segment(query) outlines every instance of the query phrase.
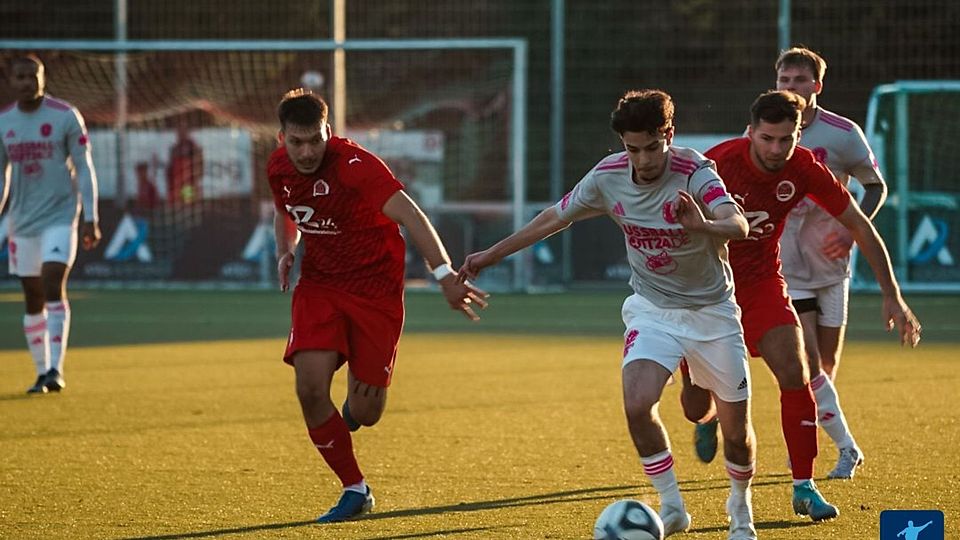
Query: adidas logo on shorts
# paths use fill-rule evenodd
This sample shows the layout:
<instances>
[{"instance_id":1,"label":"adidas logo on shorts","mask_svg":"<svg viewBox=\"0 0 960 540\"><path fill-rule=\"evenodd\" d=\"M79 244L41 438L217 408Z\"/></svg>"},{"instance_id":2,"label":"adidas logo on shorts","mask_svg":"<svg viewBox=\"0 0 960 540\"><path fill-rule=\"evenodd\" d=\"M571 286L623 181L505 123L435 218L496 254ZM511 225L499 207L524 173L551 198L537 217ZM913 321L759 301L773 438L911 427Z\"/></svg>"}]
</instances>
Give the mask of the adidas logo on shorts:
<instances>
[{"instance_id":1,"label":"adidas logo on shorts","mask_svg":"<svg viewBox=\"0 0 960 540\"><path fill-rule=\"evenodd\" d=\"M742 390L747 388L748 384L747 379L743 378L740 384L738 385L737 390Z\"/></svg>"}]
</instances>

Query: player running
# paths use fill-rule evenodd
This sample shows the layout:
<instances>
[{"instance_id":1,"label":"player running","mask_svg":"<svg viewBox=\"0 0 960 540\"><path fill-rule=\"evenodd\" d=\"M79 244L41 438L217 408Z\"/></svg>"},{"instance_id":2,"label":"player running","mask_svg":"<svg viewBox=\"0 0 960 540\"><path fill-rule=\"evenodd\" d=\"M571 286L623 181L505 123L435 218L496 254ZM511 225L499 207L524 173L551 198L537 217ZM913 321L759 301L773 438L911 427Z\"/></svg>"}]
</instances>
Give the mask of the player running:
<instances>
[{"instance_id":1,"label":"player running","mask_svg":"<svg viewBox=\"0 0 960 540\"><path fill-rule=\"evenodd\" d=\"M844 226L809 199L804 199L791 212L780 241L783 272L793 304L800 318L811 375L811 385L817 404L820 425L839 449L838 462L827 478L852 478L863 461L863 454L852 435L840 405L834 382L843 344L849 299L850 255L853 239ZM860 127L852 121L818 106L818 95L822 91L826 64L823 58L806 48L793 48L782 53L775 64L777 72L777 89L792 91L805 98L808 105L803 112L800 144L812 150L817 159L824 163L846 188L852 175L865 190L859 207L868 218L873 219L886 199L886 186L877 163Z\"/></svg>"},{"instance_id":2,"label":"player running","mask_svg":"<svg viewBox=\"0 0 960 540\"><path fill-rule=\"evenodd\" d=\"M778 259L780 238L788 213L807 195L848 229L873 269L883 294L882 314L889 329L898 327L901 343L916 346L920 338L920 324L900 295L899 287L892 272L886 247L869 220L852 200L848 192L810 150L797 146L805 99L791 92L771 90L757 98L751 108L751 121L747 137L729 140L709 150L706 155L714 160L732 195L742 207L750 225L749 238L730 243L730 260L734 274L737 301L744 312L742 318L747 346L753 356L761 355L777 379L781 395L781 424L792 466L794 511L818 521L835 518L840 512L825 500L812 480L814 460L817 454L817 409L810 386L810 381L798 318L790 302ZM703 423L715 417L710 394L684 373L681 398L685 414L692 421Z\"/></svg>"},{"instance_id":3,"label":"player running","mask_svg":"<svg viewBox=\"0 0 960 540\"><path fill-rule=\"evenodd\" d=\"M666 535L688 530L691 521L678 486L668 437L657 411L664 386L683 356L689 360L692 379L715 395L731 486L726 508L730 518L729 539L755 539L750 488L755 463L754 434L749 415L750 382L739 312L733 297L731 270L727 262L726 240L746 237L747 223L710 161L691 149L672 146L674 106L669 94L654 89L625 93L611 116L611 127L620 137L625 150L602 159L560 202L540 213L527 225L486 250L468 256L460 271L460 279L476 277L481 270L570 226L574 222L606 214L622 229L632 275L629 283L635 292L622 305L625 328L622 362L623 398L629 429L646 474L660 495L660 514Z\"/></svg>"},{"instance_id":4,"label":"player running","mask_svg":"<svg viewBox=\"0 0 960 540\"><path fill-rule=\"evenodd\" d=\"M441 240L425 215L403 190L403 186L380 159L348 139L331 136L326 102L305 89L289 91L278 106L280 147L271 155L266 168L276 208L275 223L280 288L286 292L298 242L303 237L305 246L301 266L301 277L293 293L291 330L283 360L295 369L296 390L311 441L345 488L337 504L316 519L321 523L347 520L373 508L374 498L354 455L350 431L377 423L383 413L404 319L404 264L405 244L398 225L402 225L432 270L449 305L474 320L479 319L472 306L486 307L485 292L458 280ZM342 416L329 397L334 372L345 362L349 366L347 395Z\"/></svg>"},{"instance_id":5,"label":"player running","mask_svg":"<svg viewBox=\"0 0 960 540\"><path fill-rule=\"evenodd\" d=\"M90 251L99 241L97 182L87 133L82 116L73 105L45 93L45 74L43 62L36 56L31 54L12 58L6 66L10 85L19 99L0 110L0 183L0 209L9 201L9 272L20 277L24 295L26 312L23 319L23 330L37 373L36 382L26 391L31 394L61 391L66 385L63 372L71 321L71 312L66 289L69 274L77 253L78 223L82 206L84 220L80 234L83 248Z\"/></svg>"}]
</instances>

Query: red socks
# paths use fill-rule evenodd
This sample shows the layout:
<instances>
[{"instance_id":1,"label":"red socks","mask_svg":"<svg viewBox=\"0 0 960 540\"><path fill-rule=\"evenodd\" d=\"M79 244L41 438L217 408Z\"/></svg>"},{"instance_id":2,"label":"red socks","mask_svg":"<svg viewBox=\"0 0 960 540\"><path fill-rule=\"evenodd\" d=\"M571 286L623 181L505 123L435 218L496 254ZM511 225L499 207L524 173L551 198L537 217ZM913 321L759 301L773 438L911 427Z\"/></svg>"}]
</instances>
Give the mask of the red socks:
<instances>
[{"instance_id":1,"label":"red socks","mask_svg":"<svg viewBox=\"0 0 960 540\"><path fill-rule=\"evenodd\" d=\"M781 423L791 465L794 480L810 479L813 477L814 460L818 453L817 426L817 411L814 397L808 383L803 388L789 390L781 389Z\"/></svg>"},{"instance_id":2,"label":"red socks","mask_svg":"<svg viewBox=\"0 0 960 540\"><path fill-rule=\"evenodd\" d=\"M339 412L335 410L331 417L319 427L308 430L309 437L324 459L340 480L344 487L358 483L363 480L363 475L360 470L353 452L351 436L347 426Z\"/></svg>"}]
</instances>

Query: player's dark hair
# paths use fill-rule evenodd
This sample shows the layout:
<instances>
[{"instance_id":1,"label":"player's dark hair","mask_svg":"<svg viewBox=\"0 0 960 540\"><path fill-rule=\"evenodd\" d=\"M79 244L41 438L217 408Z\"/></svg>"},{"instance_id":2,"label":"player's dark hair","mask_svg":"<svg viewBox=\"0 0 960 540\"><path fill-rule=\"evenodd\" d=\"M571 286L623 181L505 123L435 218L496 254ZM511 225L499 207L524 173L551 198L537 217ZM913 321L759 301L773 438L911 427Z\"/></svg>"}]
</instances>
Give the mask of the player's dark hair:
<instances>
[{"instance_id":1,"label":"player's dark hair","mask_svg":"<svg viewBox=\"0 0 960 540\"><path fill-rule=\"evenodd\" d=\"M827 67L826 61L820 55L813 51L804 47L793 47L782 52L775 63L775 68L778 72L783 66L792 67L808 68L812 72L815 81L823 81Z\"/></svg>"},{"instance_id":2,"label":"player's dark hair","mask_svg":"<svg viewBox=\"0 0 960 540\"><path fill-rule=\"evenodd\" d=\"M674 105L670 96L661 90L646 89L628 91L618 102L616 107L611 114L610 125L613 131L622 136L626 132L648 133L654 135L663 135L673 127L674 111Z\"/></svg>"},{"instance_id":3,"label":"player's dark hair","mask_svg":"<svg viewBox=\"0 0 960 540\"><path fill-rule=\"evenodd\" d=\"M323 99L307 89L298 88L285 93L278 107L278 116L282 130L289 124L300 126L315 126L327 120L328 112L328 107Z\"/></svg>"},{"instance_id":4,"label":"player's dark hair","mask_svg":"<svg viewBox=\"0 0 960 540\"><path fill-rule=\"evenodd\" d=\"M35 53L26 53L9 58L6 63L6 68L8 73L12 73L14 66L22 64L32 64L42 69L44 65L40 58Z\"/></svg>"},{"instance_id":5,"label":"player's dark hair","mask_svg":"<svg viewBox=\"0 0 960 540\"><path fill-rule=\"evenodd\" d=\"M771 90L760 95L753 103L750 110L751 114L751 123L755 128L762 121L773 124L778 124L786 120L799 124L803 110L806 108L806 99L792 92Z\"/></svg>"}]
</instances>

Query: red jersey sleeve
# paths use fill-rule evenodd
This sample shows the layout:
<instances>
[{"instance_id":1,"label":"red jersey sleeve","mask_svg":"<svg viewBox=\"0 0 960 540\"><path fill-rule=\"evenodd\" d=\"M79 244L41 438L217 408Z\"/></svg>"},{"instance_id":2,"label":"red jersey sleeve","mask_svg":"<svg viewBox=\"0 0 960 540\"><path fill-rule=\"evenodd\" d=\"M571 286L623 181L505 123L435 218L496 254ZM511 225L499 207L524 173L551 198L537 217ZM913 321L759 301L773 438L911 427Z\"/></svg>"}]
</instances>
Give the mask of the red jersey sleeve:
<instances>
[{"instance_id":1,"label":"red jersey sleeve","mask_svg":"<svg viewBox=\"0 0 960 540\"><path fill-rule=\"evenodd\" d=\"M393 174L387 165L381 160L372 154L367 153L368 159L358 177L363 184L362 194L364 199L377 211L381 211L386 201L398 191L402 190L404 186Z\"/></svg>"},{"instance_id":2,"label":"red jersey sleeve","mask_svg":"<svg viewBox=\"0 0 960 540\"><path fill-rule=\"evenodd\" d=\"M281 212L286 212L281 193L282 187L282 180L286 169L290 168L289 161L286 156L286 148L280 147L270 154L267 165L267 176L270 189L273 196L275 208Z\"/></svg>"},{"instance_id":3,"label":"red jersey sleeve","mask_svg":"<svg viewBox=\"0 0 960 540\"><path fill-rule=\"evenodd\" d=\"M798 147L797 152L804 151L804 174L808 178L807 189L807 195L834 217L838 216L846 210L851 201L850 195L846 188L840 183L825 165L816 159L812 152Z\"/></svg>"}]
</instances>

